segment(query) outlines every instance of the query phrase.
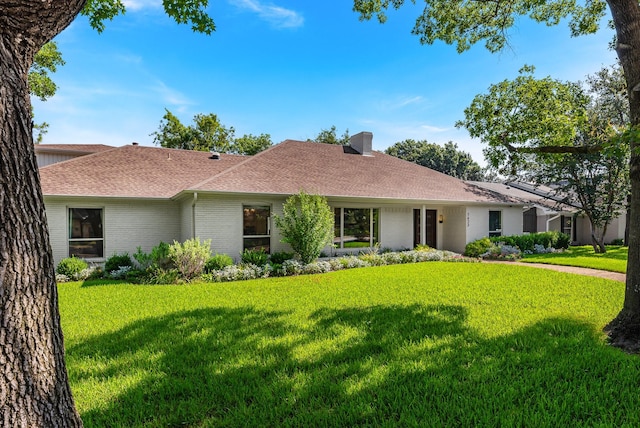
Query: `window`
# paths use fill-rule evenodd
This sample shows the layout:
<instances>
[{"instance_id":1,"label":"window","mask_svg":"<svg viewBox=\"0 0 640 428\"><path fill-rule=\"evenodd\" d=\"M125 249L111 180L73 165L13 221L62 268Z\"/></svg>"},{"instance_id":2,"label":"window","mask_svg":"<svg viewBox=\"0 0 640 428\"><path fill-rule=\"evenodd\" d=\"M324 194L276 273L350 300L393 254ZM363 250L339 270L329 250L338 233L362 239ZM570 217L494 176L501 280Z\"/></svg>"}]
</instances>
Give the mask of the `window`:
<instances>
[{"instance_id":1,"label":"window","mask_svg":"<svg viewBox=\"0 0 640 428\"><path fill-rule=\"evenodd\" d=\"M379 210L370 208L335 208L334 213L334 243L337 248L359 248L372 247L378 242L379 236Z\"/></svg>"},{"instance_id":2,"label":"window","mask_svg":"<svg viewBox=\"0 0 640 428\"><path fill-rule=\"evenodd\" d=\"M572 230L573 232L572 223L572 217L562 215L561 218L561 232L570 236L571 237L573 237Z\"/></svg>"},{"instance_id":3,"label":"window","mask_svg":"<svg viewBox=\"0 0 640 428\"><path fill-rule=\"evenodd\" d=\"M489 211L489 237L502 236L502 224L501 211Z\"/></svg>"},{"instance_id":4,"label":"window","mask_svg":"<svg viewBox=\"0 0 640 428\"><path fill-rule=\"evenodd\" d=\"M270 250L270 206L243 206L243 250L255 250L262 249L269 254Z\"/></svg>"},{"instance_id":5,"label":"window","mask_svg":"<svg viewBox=\"0 0 640 428\"><path fill-rule=\"evenodd\" d=\"M104 254L103 213L103 209L97 208L69 208L69 257L73 256L83 258L103 258Z\"/></svg>"}]
</instances>

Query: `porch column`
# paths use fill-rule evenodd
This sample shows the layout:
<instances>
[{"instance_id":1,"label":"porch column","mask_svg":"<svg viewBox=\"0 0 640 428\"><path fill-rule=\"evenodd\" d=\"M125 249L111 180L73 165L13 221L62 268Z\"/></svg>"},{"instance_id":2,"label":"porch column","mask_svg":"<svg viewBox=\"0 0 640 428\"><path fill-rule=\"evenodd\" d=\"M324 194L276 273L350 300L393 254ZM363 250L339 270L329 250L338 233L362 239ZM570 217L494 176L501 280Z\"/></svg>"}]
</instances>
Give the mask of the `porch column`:
<instances>
[{"instance_id":1,"label":"porch column","mask_svg":"<svg viewBox=\"0 0 640 428\"><path fill-rule=\"evenodd\" d=\"M426 245L426 207L424 204L421 208L420 219L420 241L421 245Z\"/></svg>"}]
</instances>

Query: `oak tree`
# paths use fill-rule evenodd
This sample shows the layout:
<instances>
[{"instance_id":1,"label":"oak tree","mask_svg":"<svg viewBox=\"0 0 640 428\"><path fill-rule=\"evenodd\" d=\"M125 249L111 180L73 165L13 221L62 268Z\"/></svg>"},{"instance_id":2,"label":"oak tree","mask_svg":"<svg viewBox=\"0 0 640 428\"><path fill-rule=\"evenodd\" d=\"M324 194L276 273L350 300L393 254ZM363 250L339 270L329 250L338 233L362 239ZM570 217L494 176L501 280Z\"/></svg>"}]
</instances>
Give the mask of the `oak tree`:
<instances>
[{"instance_id":1,"label":"oak tree","mask_svg":"<svg viewBox=\"0 0 640 428\"><path fill-rule=\"evenodd\" d=\"M63 337L61 329L53 261L43 199L33 144L29 76L36 54L81 13L88 16L90 24L98 30L104 29L104 21L124 12L124 4L119 0L0 0L0 365L0 425L8 427L82 427L71 393L65 364ZM178 23L190 23L193 30L209 34L215 30L214 22L206 13L207 0L165 0L163 4L166 12Z\"/></svg>"},{"instance_id":2,"label":"oak tree","mask_svg":"<svg viewBox=\"0 0 640 428\"><path fill-rule=\"evenodd\" d=\"M628 191L628 148L625 140L620 137L627 124L621 111L625 105L626 94L619 96L620 81L614 79L616 69L603 69L595 76L589 77L587 87L578 83L564 82L547 77L542 79L534 78L533 67L524 67L517 78L491 85L486 93L475 96L470 106L465 109L465 119L456 124L466 127L472 137L478 138L488 146L484 151L487 159L504 174L517 175L510 180L521 179L552 188L558 201L581 208L590 223L593 249L598 253L604 253L606 249L604 240L609 223L625 210ZM577 150L572 153L555 151L558 147Z\"/></svg>"},{"instance_id":3,"label":"oak tree","mask_svg":"<svg viewBox=\"0 0 640 428\"><path fill-rule=\"evenodd\" d=\"M412 32L420 38L421 43L431 44L439 40L449 44L455 44L459 53L482 41L488 50L496 52L504 48L508 41L509 31L520 18L527 17L537 22L553 25L567 22L573 37L596 32L609 7L610 19L615 29L615 49L624 73L629 99L630 129L625 133L631 152L629 166L631 191L630 200L629 245L625 295L622 311L604 328L612 344L634 352L640 351L640 286L640 229L640 5L638 0L478 0L424 0L423 12L417 19ZM376 17L382 23L387 19L385 12L391 8L399 9L406 0L354 0L354 9L364 21Z\"/></svg>"}]
</instances>

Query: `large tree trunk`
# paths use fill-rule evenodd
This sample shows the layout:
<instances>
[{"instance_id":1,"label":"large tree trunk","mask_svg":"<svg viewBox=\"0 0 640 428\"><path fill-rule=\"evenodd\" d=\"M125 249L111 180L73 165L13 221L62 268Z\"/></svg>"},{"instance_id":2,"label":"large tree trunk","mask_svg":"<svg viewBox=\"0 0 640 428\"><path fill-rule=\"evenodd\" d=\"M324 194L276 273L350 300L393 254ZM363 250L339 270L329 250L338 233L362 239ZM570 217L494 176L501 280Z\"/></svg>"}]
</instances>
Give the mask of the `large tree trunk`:
<instances>
[{"instance_id":1,"label":"large tree trunk","mask_svg":"<svg viewBox=\"0 0 640 428\"><path fill-rule=\"evenodd\" d=\"M631 352L640 352L640 152L640 142L637 134L640 130L640 8L638 0L608 0L616 30L617 40L617 53L623 68L628 89L629 96L631 124L634 131L630 146L631 153L630 164L630 175L631 191L629 225L629 244L627 273L624 304L620 313L605 328L613 345L621 347Z\"/></svg>"},{"instance_id":2,"label":"large tree trunk","mask_svg":"<svg viewBox=\"0 0 640 428\"><path fill-rule=\"evenodd\" d=\"M58 0L0 0L0 272L0 427L77 427L82 425L71 395L64 358L63 338L60 323L54 269L40 184L33 146L31 112L27 76L35 54L43 45L66 27L81 10L85 0L70 1Z\"/></svg>"}]
</instances>

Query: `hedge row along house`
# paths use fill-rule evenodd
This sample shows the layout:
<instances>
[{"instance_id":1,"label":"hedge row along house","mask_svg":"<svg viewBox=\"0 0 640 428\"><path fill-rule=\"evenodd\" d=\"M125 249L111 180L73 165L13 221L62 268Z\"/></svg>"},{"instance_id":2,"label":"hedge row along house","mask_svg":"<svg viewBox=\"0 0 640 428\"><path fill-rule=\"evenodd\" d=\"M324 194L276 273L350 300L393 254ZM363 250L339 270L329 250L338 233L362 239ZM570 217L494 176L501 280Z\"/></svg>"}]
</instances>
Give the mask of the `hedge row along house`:
<instances>
[{"instance_id":1,"label":"hedge row along house","mask_svg":"<svg viewBox=\"0 0 640 428\"><path fill-rule=\"evenodd\" d=\"M523 232L523 213L530 203L517 197L461 180L409 162L372 150L372 133L362 132L352 137L350 146L333 145L287 140L253 156L243 156L130 145L119 147L97 146L93 149L87 146L41 145L35 148L41 164L40 173L55 263L72 255L99 262L116 253L134 253L139 245L146 252L160 242L184 241L191 238L211 239L212 252L227 254L237 259L244 249L262 248L269 252L288 250L272 220L274 214L280 215L286 198L301 191L325 196L334 212L335 225L334 244L325 249L325 254L343 254L377 246L397 250L424 244L435 248L463 252L467 243L486 236L519 234Z\"/></svg>"}]
</instances>

